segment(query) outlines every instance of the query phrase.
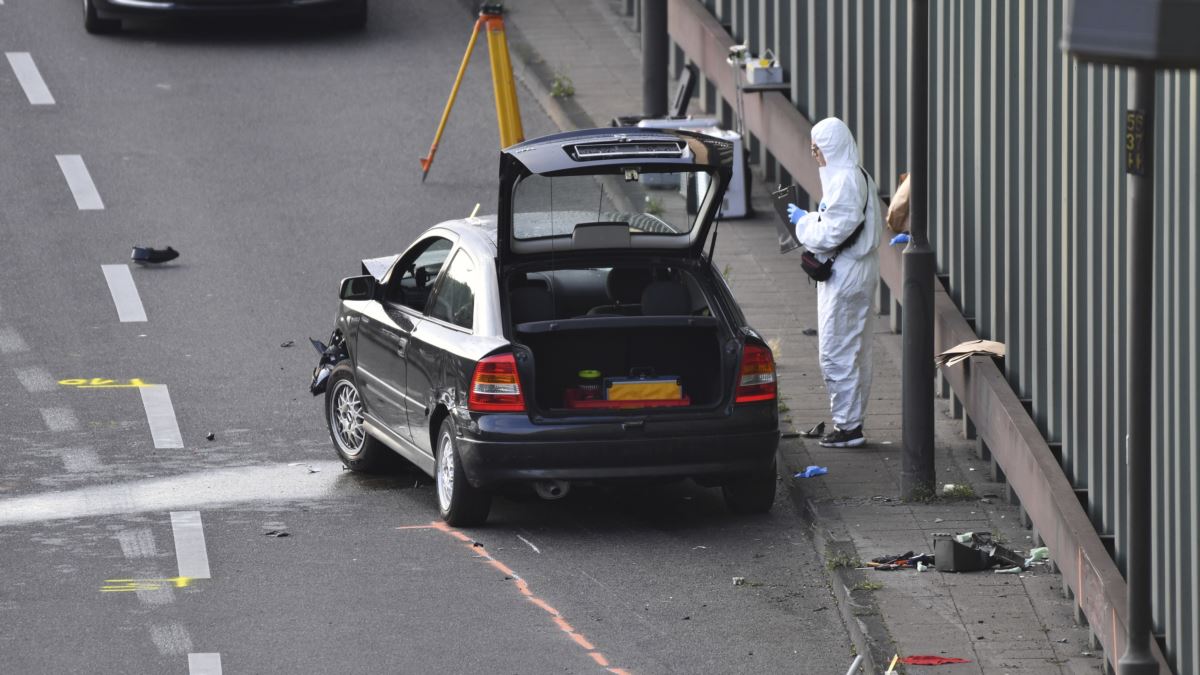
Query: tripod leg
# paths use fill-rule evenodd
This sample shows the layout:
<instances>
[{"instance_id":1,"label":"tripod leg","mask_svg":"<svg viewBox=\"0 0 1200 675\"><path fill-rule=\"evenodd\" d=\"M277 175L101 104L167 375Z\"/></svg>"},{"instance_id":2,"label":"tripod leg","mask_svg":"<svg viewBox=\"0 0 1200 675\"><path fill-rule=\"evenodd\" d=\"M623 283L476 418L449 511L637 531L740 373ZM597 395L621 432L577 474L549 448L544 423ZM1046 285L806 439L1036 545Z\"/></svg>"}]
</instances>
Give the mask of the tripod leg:
<instances>
[{"instance_id":1,"label":"tripod leg","mask_svg":"<svg viewBox=\"0 0 1200 675\"><path fill-rule=\"evenodd\" d=\"M422 181L423 183L430 169L440 141L448 121L451 111L474 49L481 26L485 20L481 17L475 24L467 47L458 71L455 80L432 143L428 155L420 160L422 168Z\"/></svg>"},{"instance_id":2,"label":"tripod leg","mask_svg":"<svg viewBox=\"0 0 1200 675\"><path fill-rule=\"evenodd\" d=\"M524 140L524 136L504 25L502 17L496 14L487 19L487 34L501 147L508 147Z\"/></svg>"}]
</instances>

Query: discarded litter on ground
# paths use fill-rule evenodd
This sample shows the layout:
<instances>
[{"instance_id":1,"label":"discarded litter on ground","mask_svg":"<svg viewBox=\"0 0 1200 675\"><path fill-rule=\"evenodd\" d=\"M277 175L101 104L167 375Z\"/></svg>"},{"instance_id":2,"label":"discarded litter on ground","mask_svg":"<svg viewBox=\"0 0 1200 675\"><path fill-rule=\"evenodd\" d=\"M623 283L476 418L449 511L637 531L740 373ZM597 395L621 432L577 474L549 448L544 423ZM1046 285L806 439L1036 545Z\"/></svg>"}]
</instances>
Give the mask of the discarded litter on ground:
<instances>
[{"instance_id":1,"label":"discarded litter on ground","mask_svg":"<svg viewBox=\"0 0 1200 675\"><path fill-rule=\"evenodd\" d=\"M800 435L806 438L820 438L824 433L825 423L822 421Z\"/></svg>"},{"instance_id":2,"label":"discarded litter on ground","mask_svg":"<svg viewBox=\"0 0 1200 675\"><path fill-rule=\"evenodd\" d=\"M131 261L141 264L157 264L167 262L178 257L179 253L176 250L169 246L164 249L155 249L151 247L137 246L133 246L131 252Z\"/></svg>"},{"instance_id":3,"label":"discarded litter on ground","mask_svg":"<svg viewBox=\"0 0 1200 675\"><path fill-rule=\"evenodd\" d=\"M804 471L799 472L794 475L795 478L809 478L821 475L828 474L828 468L812 465L807 467Z\"/></svg>"},{"instance_id":4,"label":"discarded litter on ground","mask_svg":"<svg viewBox=\"0 0 1200 675\"><path fill-rule=\"evenodd\" d=\"M932 655L912 655L899 660L901 664L908 665L913 665L930 666L954 664L967 663L971 663L970 660L954 657L947 657Z\"/></svg>"}]
</instances>

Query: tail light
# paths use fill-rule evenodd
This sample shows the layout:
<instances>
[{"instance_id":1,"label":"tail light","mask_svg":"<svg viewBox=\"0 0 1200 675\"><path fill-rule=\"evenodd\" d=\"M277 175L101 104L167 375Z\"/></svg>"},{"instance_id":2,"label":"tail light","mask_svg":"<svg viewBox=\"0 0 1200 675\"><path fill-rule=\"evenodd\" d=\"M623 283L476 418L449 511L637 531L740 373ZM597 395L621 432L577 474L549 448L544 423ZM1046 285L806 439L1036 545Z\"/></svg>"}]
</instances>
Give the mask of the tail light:
<instances>
[{"instance_id":1,"label":"tail light","mask_svg":"<svg viewBox=\"0 0 1200 675\"><path fill-rule=\"evenodd\" d=\"M513 354L502 354L484 358L478 362L471 381L468 407L471 411L488 412L520 412L525 410L525 404L520 385L515 360Z\"/></svg>"},{"instance_id":2,"label":"tail light","mask_svg":"<svg viewBox=\"0 0 1200 675\"><path fill-rule=\"evenodd\" d=\"M744 348L740 369L740 378L735 394L735 403L744 403L773 400L776 398L776 383L775 368L772 354L769 348L761 345L747 343Z\"/></svg>"}]
</instances>

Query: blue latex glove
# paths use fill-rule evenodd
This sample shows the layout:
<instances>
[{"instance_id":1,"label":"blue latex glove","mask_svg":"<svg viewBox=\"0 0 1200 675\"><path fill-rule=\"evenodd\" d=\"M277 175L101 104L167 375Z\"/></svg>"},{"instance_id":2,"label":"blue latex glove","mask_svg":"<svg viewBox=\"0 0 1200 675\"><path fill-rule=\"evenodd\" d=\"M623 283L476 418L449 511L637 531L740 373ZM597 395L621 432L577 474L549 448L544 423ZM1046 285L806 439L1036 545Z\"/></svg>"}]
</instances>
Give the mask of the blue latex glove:
<instances>
[{"instance_id":1,"label":"blue latex glove","mask_svg":"<svg viewBox=\"0 0 1200 675\"><path fill-rule=\"evenodd\" d=\"M890 245L894 246L900 244L905 244L909 243L910 239L910 235L907 233L900 233L893 237L890 241Z\"/></svg>"},{"instance_id":2,"label":"blue latex glove","mask_svg":"<svg viewBox=\"0 0 1200 675\"><path fill-rule=\"evenodd\" d=\"M794 478L809 478L821 475L828 474L828 468L824 467L812 465L807 467L804 471L795 474Z\"/></svg>"},{"instance_id":3,"label":"blue latex glove","mask_svg":"<svg viewBox=\"0 0 1200 675\"><path fill-rule=\"evenodd\" d=\"M791 224L796 225L808 213L795 204L788 204L787 211Z\"/></svg>"}]
</instances>

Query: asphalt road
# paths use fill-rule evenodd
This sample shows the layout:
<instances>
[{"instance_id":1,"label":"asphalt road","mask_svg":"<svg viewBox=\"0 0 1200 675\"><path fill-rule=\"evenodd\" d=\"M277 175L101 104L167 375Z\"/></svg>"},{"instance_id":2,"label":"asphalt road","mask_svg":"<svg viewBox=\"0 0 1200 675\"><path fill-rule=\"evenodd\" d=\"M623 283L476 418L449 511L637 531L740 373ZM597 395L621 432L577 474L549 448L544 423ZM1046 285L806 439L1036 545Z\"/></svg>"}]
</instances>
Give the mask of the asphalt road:
<instances>
[{"instance_id":1,"label":"asphalt road","mask_svg":"<svg viewBox=\"0 0 1200 675\"><path fill-rule=\"evenodd\" d=\"M2 0L0 12L0 260L0 673L587 673L844 672L851 652L816 552L784 495L768 517L727 516L717 492L692 485L579 490L559 503L518 497L498 500L488 527L458 532L439 527L430 481L410 470L365 477L342 471L307 383L315 358L305 339L330 332L339 278L357 273L360 258L402 251L413 235L441 220L494 209L497 137L485 49L478 49L428 183L421 184L417 159L425 153L473 20L456 2L376 1L365 33L283 22L152 23L109 38L84 34L78 0ZM174 246L182 256L156 269L127 265L131 245ZM554 130L526 93L523 120L527 137ZM117 307L144 311L146 321L122 321Z\"/></svg>"}]
</instances>

